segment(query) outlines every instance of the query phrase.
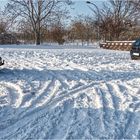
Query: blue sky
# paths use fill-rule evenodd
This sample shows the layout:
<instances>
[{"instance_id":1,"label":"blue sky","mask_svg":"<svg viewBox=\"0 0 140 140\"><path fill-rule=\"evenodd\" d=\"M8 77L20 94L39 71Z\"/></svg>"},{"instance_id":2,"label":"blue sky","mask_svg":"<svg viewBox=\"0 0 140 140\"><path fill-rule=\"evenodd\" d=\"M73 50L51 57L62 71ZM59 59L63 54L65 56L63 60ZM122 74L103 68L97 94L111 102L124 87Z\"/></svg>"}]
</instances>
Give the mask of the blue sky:
<instances>
[{"instance_id":1,"label":"blue sky","mask_svg":"<svg viewBox=\"0 0 140 140\"><path fill-rule=\"evenodd\" d=\"M94 13L90 10L92 9L89 9L88 5L89 7L89 4L86 3L87 0L80 0L82 1L78 0L80 1L76 0L75 1L73 0L75 3L73 7L72 5L73 9L71 9L72 16L81 15L81 14L86 15L91 15ZM102 0L89 0L90 1L97 5L98 6L102 5L101 4L101 2L103 2L103 0L101 1ZM94 8L96 8L94 6L90 5L90 6Z\"/></svg>"},{"instance_id":2,"label":"blue sky","mask_svg":"<svg viewBox=\"0 0 140 140\"><path fill-rule=\"evenodd\" d=\"M75 4L71 6L70 11L72 17L74 17L78 15L83 15L81 14L86 15L92 15L93 14L91 10L89 8L87 2L86 4L86 0L73 0L73 1ZM96 5L100 5L102 1L106 1L104 0L90 0L90 1L95 3ZM7 0L0 0L1 4L0 3L0 7L2 7L6 4ZM92 8L92 5L91 6Z\"/></svg>"}]
</instances>

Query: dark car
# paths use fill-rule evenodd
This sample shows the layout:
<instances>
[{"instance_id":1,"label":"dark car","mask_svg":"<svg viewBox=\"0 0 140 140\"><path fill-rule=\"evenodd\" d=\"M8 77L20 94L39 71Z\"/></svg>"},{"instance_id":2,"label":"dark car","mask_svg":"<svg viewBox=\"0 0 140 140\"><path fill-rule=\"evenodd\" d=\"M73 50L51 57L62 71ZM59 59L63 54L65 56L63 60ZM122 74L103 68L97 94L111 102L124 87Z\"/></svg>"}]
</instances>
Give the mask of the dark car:
<instances>
[{"instance_id":1,"label":"dark car","mask_svg":"<svg viewBox=\"0 0 140 140\"><path fill-rule=\"evenodd\" d=\"M132 47L130 51L131 58L132 60L136 59L140 59L140 39L137 39L132 45Z\"/></svg>"},{"instance_id":2,"label":"dark car","mask_svg":"<svg viewBox=\"0 0 140 140\"><path fill-rule=\"evenodd\" d=\"M4 60L2 60L1 56L0 59L0 66L3 65L4 65Z\"/></svg>"}]
</instances>

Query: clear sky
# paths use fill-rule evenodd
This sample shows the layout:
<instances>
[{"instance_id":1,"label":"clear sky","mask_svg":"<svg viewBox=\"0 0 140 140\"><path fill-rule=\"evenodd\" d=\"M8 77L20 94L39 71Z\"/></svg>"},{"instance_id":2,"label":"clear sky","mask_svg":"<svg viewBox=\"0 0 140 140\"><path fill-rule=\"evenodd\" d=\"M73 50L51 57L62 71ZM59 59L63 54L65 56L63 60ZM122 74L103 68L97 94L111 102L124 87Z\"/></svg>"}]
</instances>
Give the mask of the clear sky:
<instances>
[{"instance_id":1,"label":"clear sky","mask_svg":"<svg viewBox=\"0 0 140 140\"><path fill-rule=\"evenodd\" d=\"M70 11L72 15L72 16L81 15L81 14L86 15L92 15L93 13L89 7L88 8L89 4L86 3L87 0L74 0L72 1L75 3L72 7L74 8L70 10ZM103 0L88 0L89 1L90 1L97 5L98 6L102 5L101 4L101 2L105 1ZM96 8L92 5L89 6L94 8Z\"/></svg>"},{"instance_id":2,"label":"clear sky","mask_svg":"<svg viewBox=\"0 0 140 140\"><path fill-rule=\"evenodd\" d=\"M71 7L70 10L71 16L74 17L78 15L82 15L80 14L87 15L92 15L93 14L91 10L90 10L88 6L89 4L86 3L87 0L72 0L75 4L71 6L69 7ZM102 1L106 1L104 0L88 0L90 1L96 4L96 5L100 5ZM4 6L7 2L9 0L0 0L0 7L4 7ZM91 6L92 8L92 5Z\"/></svg>"}]
</instances>

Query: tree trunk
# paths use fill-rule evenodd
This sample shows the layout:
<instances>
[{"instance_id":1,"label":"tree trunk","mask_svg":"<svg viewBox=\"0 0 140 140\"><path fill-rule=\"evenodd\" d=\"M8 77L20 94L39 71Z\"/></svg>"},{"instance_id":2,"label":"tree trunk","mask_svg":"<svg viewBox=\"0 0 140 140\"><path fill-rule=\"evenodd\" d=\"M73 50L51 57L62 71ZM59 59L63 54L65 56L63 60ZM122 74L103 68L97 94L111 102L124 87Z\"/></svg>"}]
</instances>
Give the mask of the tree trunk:
<instances>
[{"instance_id":1,"label":"tree trunk","mask_svg":"<svg viewBox=\"0 0 140 140\"><path fill-rule=\"evenodd\" d=\"M41 43L41 37L40 33L36 33L36 45L40 45Z\"/></svg>"}]
</instances>

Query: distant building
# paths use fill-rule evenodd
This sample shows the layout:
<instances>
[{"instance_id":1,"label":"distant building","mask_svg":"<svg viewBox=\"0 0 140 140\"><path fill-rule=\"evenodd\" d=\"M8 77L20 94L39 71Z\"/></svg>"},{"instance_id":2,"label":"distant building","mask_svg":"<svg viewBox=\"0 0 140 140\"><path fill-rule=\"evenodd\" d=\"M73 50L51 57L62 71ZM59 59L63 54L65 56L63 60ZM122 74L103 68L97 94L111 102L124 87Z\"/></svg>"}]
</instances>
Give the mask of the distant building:
<instances>
[{"instance_id":1,"label":"distant building","mask_svg":"<svg viewBox=\"0 0 140 140\"><path fill-rule=\"evenodd\" d=\"M0 36L0 43L1 45L6 44L19 44L19 42L15 36L11 34L7 33L1 33Z\"/></svg>"}]
</instances>

